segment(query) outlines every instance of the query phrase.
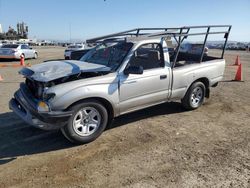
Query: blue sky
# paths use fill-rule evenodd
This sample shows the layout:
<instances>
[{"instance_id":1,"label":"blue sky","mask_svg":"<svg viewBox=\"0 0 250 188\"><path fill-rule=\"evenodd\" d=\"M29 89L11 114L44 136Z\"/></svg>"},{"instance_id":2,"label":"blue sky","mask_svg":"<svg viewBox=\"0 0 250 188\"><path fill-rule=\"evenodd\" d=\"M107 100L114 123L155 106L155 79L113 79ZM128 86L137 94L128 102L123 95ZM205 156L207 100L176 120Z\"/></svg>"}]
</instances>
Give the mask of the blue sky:
<instances>
[{"instance_id":1,"label":"blue sky","mask_svg":"<svg viewBox=\"0 0 250 188\"><path fill-rule=\"evenodd\" d=\"M205 1L199 0L111 0L31 0L0 0L0 23L2 24L4 31L7 31L9 24L15 28L18 21L23 21L27 23L30 29L29 36L31 38L35 37L41 39L70 40L70 24L71 26L71 39L82 39L119 31L139 27L171 27L193 25L222 24L229 24L233 25L230 40L245 41L250 41L250 0L207 0Z\"/></svg>"}]
</instances>

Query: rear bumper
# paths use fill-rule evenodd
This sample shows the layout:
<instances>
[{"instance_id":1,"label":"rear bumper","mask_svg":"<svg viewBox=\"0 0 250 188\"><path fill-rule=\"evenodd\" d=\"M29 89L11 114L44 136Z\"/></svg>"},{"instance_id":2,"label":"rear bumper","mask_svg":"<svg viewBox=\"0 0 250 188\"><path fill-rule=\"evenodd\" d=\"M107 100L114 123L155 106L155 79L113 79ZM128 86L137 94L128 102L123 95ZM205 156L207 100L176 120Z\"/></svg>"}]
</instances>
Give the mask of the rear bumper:
<instances>
[{"instance_id":1,"label":"rear bumper","mask_svg":"<svg viewBox=\"0 0 250 188\"><path fill-rule=\"evenodd\" d=\"M20 52L16 52L14 53L6 55L8 54L0 54L0 59L20 59L21 52L20 54Z\"/></svg>"},{"instance_id":2,"label":"rear bumper","mask_svg":"<svg viewBox=\"0 0 250 188\"><path fill-rule=\"evenodd\" d=\"M72 114L72 112L70 111L52 111L44 113L38 112L36 108L36 102L33 101L31 96L30 95L27 91L24 84L22 85L21 83L21 88L14 94L14 98L11 99L9 103L9 108L27 123L38 128L48 130L58 129L65 125Z\"/></svg>"},{"instance_id":3,"label":"rear bumper","mask_svg":"<svg viewBox=\"0 0 250 188\"><path fill-rule=\"evenodd\" d=\"M0 59L16 59L18 58L14 55L0 55Z\"/></svg>"}]
</instances>

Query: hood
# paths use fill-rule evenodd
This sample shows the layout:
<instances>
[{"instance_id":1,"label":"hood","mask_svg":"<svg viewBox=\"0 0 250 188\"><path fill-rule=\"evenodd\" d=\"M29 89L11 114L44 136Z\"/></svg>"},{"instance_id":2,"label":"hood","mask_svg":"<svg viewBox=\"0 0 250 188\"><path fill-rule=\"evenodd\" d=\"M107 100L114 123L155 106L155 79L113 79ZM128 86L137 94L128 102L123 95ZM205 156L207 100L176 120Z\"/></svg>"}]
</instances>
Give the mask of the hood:
<instances>
[{"instance_id":1,"label":"hood","mask_svg":"<svg viewBox=\"0 0 250 188\"><path fill-rule=\"evenodd\" d=\"M48 82L56 79L61 78L72 75L81 73L82 72L109 72L110 68L106 66L102 65L85 62L81 61L70 60L66 60L64 61L51 61L39 64L33 66L28 68L24 68L19 71L19 73L34 80L42 82Z\"/></svg>"}]
</instances>

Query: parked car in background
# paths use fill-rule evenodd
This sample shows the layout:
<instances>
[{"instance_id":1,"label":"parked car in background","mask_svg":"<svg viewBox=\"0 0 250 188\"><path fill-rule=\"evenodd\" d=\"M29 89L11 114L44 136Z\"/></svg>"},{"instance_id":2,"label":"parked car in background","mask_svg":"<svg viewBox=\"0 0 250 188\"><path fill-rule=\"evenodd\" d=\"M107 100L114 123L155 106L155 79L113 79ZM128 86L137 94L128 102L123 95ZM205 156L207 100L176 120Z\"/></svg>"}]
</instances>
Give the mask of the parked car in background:
<instances>
[{"instance_id":1,"label":"parked car in background","mask_svg":"<svg viewBox=\"0 0 250 188\"><path fill-rule=\"evenodd\" d=\"M196 54L198 55L202 53L202 50L203 44L193 43L183 43L180 47L180 52L182 52L190 54ZM204 55L208 55L208 47L205 47L204 51Z\"/></svg>"},{"instance_id":2,"label":"parked car in background","mask_svg":"<svg viewBox=\"0 0 250 188\"><path fill-rule=\"evenodd\" d=\"M73 51L84 50L85 49L85 45L83 44L77 44L73 45L69 45L65 51L64 54L65 59L71 59L71 54Z\"/></svg>"},{"instance_id":3,"label":"parked car in background","mask_svg":"<svg viewBox=\"0 0 250 188\"><path fill-rule=\"evenodd\" d=\"M87 52L91 50L91 48L87 49L74 51L71 52L71 56L70 59L73 60L80 60L82 56L86 54Z\"/></svg>"},{"instance_id":4,"label":"parked car in background","mask_svg":"<svg viewBox=\"0 0 250 188\"><path fill-rule=\"evenodd\" d=\"M4 58L7 59L20 59L20 56L23 55L25 59L32 58L36 59L38 58L38 54L37 51L29 47L28 45L24 44L4 44L0 49L0 59Z\"/></svg>"}]
</instances>

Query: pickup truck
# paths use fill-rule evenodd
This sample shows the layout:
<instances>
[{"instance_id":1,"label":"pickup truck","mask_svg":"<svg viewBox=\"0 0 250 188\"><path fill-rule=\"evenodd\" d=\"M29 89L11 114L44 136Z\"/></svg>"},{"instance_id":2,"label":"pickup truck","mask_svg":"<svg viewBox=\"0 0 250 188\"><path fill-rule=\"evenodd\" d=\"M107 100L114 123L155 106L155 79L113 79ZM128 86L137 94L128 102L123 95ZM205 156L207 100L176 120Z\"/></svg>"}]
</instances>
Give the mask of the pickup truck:
<instances>
[{"instance_id":1,"label":"pickup truck","mask_svg":"<svg viewBox=\"0 0 250 188\"><path fill-rule=\"evenodd\" d=\"M77 44L73 45L69 45L65 50L64 54L65 60L67 60L71 59L71 56L72 52L80 50L84 50L85 49L85 45L83 44Z\"/></svg>"},{"instance_id":2,"label":"pickup truck","mask_svg":"<svg viewBox=\"0 0 250 188\"><path fill-rule=\"evenodd\" d=\"M180 52L180 44L183 38L187 38L188 32L184 31L186 28L180 28L181 32L169 32L166 28L161 32L156 32L156 34L138 34L143 28L135 29L136 33L131 33L133 30L106 36L90 40L87 42L94 42L98 45L87 53L78 61L74 60L52 61L39 64L21 69L19 73L26 78L25 82L20 84L20 89L15 92L14 96L9 103L9 107L21 118L27 123L39 128L47 130L56 129L60 129L66 138L72 142L81 144L90 142L96 139L105 129L107 125L111 123L114 118L124 114L162 103L174 100L180 100L184 108L188 110L193 110L199 108L204 102L205 98L210 96L210 88L218 85L218 82L222 80L225 67L225 60L223 59L224 49L221 57L218 58L209 56L187 54ZM228 26L229 30L225 32L225 45L226 45L231 26ZM179 45L174 45L172 40L174 36ZM203 35L213 34L209 30ZM204 50L206 41L204 41L203 54ZM214 27L216 26L206 26L206 28ZM124 34L124 38L120 37Z\"/></svg>"}]
</instances>

